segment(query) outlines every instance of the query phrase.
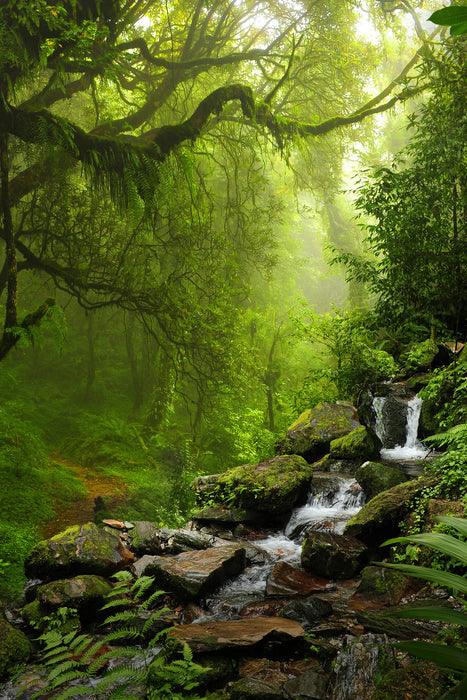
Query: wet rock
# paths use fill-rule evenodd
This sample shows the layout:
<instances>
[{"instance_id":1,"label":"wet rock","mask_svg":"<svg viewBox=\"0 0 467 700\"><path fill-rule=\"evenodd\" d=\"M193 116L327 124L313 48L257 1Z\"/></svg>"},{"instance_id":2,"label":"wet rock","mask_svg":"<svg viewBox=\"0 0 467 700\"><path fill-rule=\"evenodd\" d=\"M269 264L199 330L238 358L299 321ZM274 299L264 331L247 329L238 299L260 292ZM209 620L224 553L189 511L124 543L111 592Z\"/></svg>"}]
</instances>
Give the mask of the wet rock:
<instances>
[{"instance_id":1,"label":"wet rock","mask_svg":"<svg viewBox=\"0 0 467 700\"><path fill-rule=\"evenodd\" d=\"M176 556L156 557L149 561L143 570L145 575L154 576L158 587L174 593L184 598L193 599L201 598L222 584L225 580L242 572L245 566L245 550L241 547L232 544L231 546L215 547L205 550L182 553Z\"/></svg>"},{"instance_id":2,"label":"wet rock","mask_svg":"<svg viewBox=\"0 0 467 700\"><path fill-rule=\"evenodd\" d=\"M269 595L289 596L294 595L308 595L312 593L326 590L329 583L327 580L313 576L285 562L279 562L275 566L267 578L266 585L266 594Z\"/></svg>"},{"instance_id":3,"label":"wet rock","mask_svg":"<svg viewBox=\"0 0 467 700\"><path fill-rule=\"evenodd\" d=\"M371 700L375 691L375 679L389 672L394 666L394 652L385 635L366 634L358 638L350 637L344 649L338 656L335 662L332 681L333 685L332 700Z\"/></svg>"},{"instance_id":4,"label":"wet rock","mask_svg":"<svg viewBox=\"0 0 467 700\"><path fill-rule=\"evenodd\" d=\"M394 617L391 616L391 607L383 611L363 611L356 614L358 622L363 626L366 631L384 634L390 637L400 640L410 640L420 637L430 638L436 634L436 630L428 624Z\"/></svg>"},{"instance_id":5,"label":"wet rock","mask_svg":"<svg viewBox=\"0 0 467 700\"><path fill-rule=\"evenodd\" d=\"M198 524L210 524L215 523L219 525L236 525L240 523L247 523L260 525L264 520L264 516L257 511L238 508L228 508L220 506L215 506L204 509L193 514L193 521Z\"/></svg>"},{"instance_id":6,"label":"wet rock","mask_svg":"<svg viewBox=\"0 0 467 700\"><path fill-rule=\"evenodd\" d=\"M352 609L359 610L381 608L398 604L404 597L418 589L422 585L418 579L411 578L395 570L376 566L369 566L364 568L361 574L361 580L356 591L351 598L349 605Z\"/></svg>"},{"instance_id":7,"label":"wet rock","mask_svg":"<svg viewBox=\"0 0 467 700\"><path fill-rule=\"evenodd\" d=\"M351 579L366 565L368 558L368 551L366 546L354 537L326 532L313 532L309 531L302 547L301 564L305 570L316 575L334 579Z\"/></svg>"},{"instance_id":8,"label":"wet rock","mask_svg":"<svg viewBox=\"0 0 467 700\"><path fill-rule=\"evenodd\" d=\"M398 445L405 445L408 408L408 401L414 397L414 392L410 391L404 383L382 384L376 390L374 404L379 404L379 411L382 425L384 425L384 430L381 437L384 448L393 448Z\"/></svg>"},{"instance_id":9,"label":"wet rock","mask_svg":"<svg viewBox=\"0 0 467 700\"><path fill-rule=\"evenodd\" d=\"M170 630L167 638L182 644L186 642L194 653L205 653L224 649L239 650L257 645L266 642L275 642L288 649L298 640L303 640L305 632L301 625L294 621L275 617L271 618L265 617L261 618L199 623L178 626Z\"/></svg>"},{"instance_id":10,"label":"wet rock","mask_svg":"<svg viewBox=\"0 0 467 700\"><path fill-rule=\"evenodd\" d=\"M283 599L279 599L277 600L264 600L257 602L251 603L243 607L239 614L240 618L263 617L272 617L278 615L285 606L287 601Z\"/></svg>"},{"instance_id":11,"label":"wet rock","mask_svg":"<svg viewBox=\"0 0 467 700\"><path fill-rule=\"evenodd\" d=\"M431 477L423 477L418 479L405 482L377 495L362 507L360 511L350 519L343 533L358 538L369 546L378 545L388 538L399 535L399 524L410 512L413 499L419 495L425 488L434 484L436 480Z\"/></svg>"},{"instance_id":12,"label":"wet rock","mask_svg":"<svg viewBox=\"0 0 467 700\"><path fill-rule=\"evenodd\" d=\"M146 567L155 561L159 557L156 555L144 555L136 560L131 567L131 571L137 578L141 578L144 574Z\"/></svg>"},{"instance_id":13,"label":"wet rock","mask_svg":"<svg viewBox=\"0 0 467 700\"><path fill-rule=\"evenodd\" d=\"M68 607L80 609L86 606L90 606L95 607L103 604L105 596L112 591L112 586L108 581L101 577L96 575L84 575L68 579L56 580L41 586L37 589L37 598L42 606L46 609L51 610L55 610L61 607Z\"/></svg>"},{"instance_id":14,"label":"wet rock","mask_svg":"<svg viewBox=\"0 0 467 700\"><path fill-rule=\"evenodd\" d=\"M217 544L226 544L225 541L212 535L206 533L202 533L194 530L181 529L174 532L167 542L167 550L171 553L177 553L186 552L194 550L198 550L207 549Z\"/></svg>"},{"instance_id":15,"label":"wet rock","mask_svg":"<svg viewBox=\"0 0 467 700\"><path fill-rule=\"evenodd\" d=\"M256 464L247 464L231 469L220 475L218 480L219 498L225 498L236 507L246 510L253 510L262 514L262 524L269 522L285 521L294 505L298 502L305 500L312 477L312 470L309 464L301 457L297 455L280 455Z\"/></svg>"},{"instance_id":16,"label":"wet rock","mask_svg":"<svg viewBox=\"0 0 467 700\"><path fill-rule=\"evenodd\" d=\"M123 544L118 534L113 534L100 528L94 523L90 522L83 525L72 526L48 540L40 541L34 548L25 562L25 571L27 576L32 578L53 579L83 574L95 574L107 577L119 570L129 568L134 560L134 555Z\"/></svg>"},{"instance_id":17,"label":"wet rock","mask_svg":"<svg viewBox=\"0 0 467 700\"><path fill-rule=\"evenodd\" d=\"M329 452L330 444L332 440L342 437L360 426L356 410L352 405L341 403L320 403L312 409L306 409L288 429L285 436L276 445L276 454L300 454L310 463L314 462Z\"/></svg>"},{"instance_id":18,"label":"wet rock","mask_svg":"<svg viewBox=\"0 0 467 700\"><path fill-rule=\"evenodd\" d=\"M355 474L355 478L360 485L369 499L371 499L379 493L387 490L392 487L410 480L408 476L399 469L394 468L375 462L367 461L359 467Z\"/></svg>"},{"instance_id":19,"label":"wet rock","mask_svg":"<svg viewBox=\"0 0 467 700\"><path fill-rule=\"evenodd\" d=\"M364 426L360 426L343 437L332 440L330 444L330 459L361 460L378 459L382 445L381 441L373 430Z\"/></svg>"},{"instance_id":20,"label":"wet rock","mask_svg":"<svg viewBox=\"0 0 467 700\"><path fill-rule=\"evenodd\" d=\"M309 598L290 602L280 611L280 616L289 619L294 620L303 626L306 631L313 627L317 620L327 617L332 613L332 605L327 601L314 596Z\"/></svg>"},{"instance_id":21,"label":"wet rock","mask_svg":"<svg viewBox=\"0 0 467 700\"><path fill-rule=\"evenodd\" d=\"M150 554L154 555L162 553L162 545L159 528L152 522L148 521L134 521L134 526L131 531L130 548L139 556Z\"/></svg>"},{"instance_id":22,"label":"wet rock","mask_svg":"<svg viewBox=\"0 0 467 700\"><path fill-rule=\"evenodd\" d=\"M285 698L292 698L295 700L326 700L327 696L327 692L328 680L324 675L320 674L313 670L309 670L296 678L290 680L284 685L283 692Z\"/></svg>"},{"instance_id":23,"label":"wet rock","mask_svg":"<svg viewBox=\"0 0 467 700\"><path fill-rule=\"evenodd\" d=\"M31 644L25 634L14 627L4 619L0 618L0 678L5 677L10 672L19 664L27 660L32 650Z\"/></svg>"}]
</instances>

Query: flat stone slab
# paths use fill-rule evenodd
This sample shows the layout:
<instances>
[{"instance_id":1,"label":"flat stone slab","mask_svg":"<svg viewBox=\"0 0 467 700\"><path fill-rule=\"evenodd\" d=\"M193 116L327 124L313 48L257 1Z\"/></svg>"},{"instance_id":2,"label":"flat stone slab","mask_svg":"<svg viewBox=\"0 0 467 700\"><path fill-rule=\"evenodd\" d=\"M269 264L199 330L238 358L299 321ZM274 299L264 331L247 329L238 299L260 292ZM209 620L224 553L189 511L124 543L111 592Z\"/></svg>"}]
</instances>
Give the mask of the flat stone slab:
<instances>
[{"instance_id":1,"label":"flat stone slab","mask_svg":"<svg viewBox=\"0 0 467 700\"><path fill-rule=\"evenodd\" d=\"M317 577L312 575L285 562L278 562L269 575L266 582L266 595L292 596L297 595L307 595L318 592L322 592L328 588L329 582L327 579Z\"/></svg>"},{"instance_id":2,"label":"flat stone slab","mask_svg":"<svg viewBox=\"0 0 467 700\"><path fill-rule=\"evenodd\" d=\"M275 641L289 644L304 637L305 631L299 623L286 619L274 617L262 617L218 622L211 622L176 626L169 631L168 638L173 639L182 644L186 643L194 653L202 653L224 649L231 649L249 647L265 641Z\"/></svg>"},{"instance_id":3,"label":"flat stone slab","mask_svg":"<svg viewBox=\"0 0 467 700\"><path fill-rule=\"evenodd\" d=\"M228 546L211 547L211 549L186 552L174 556L158 557L147 557L147 564L142 570L140 566L141 574L154 576L158 587L174 593L185 599L196 599L201 598L218 587L227 579L241 573L245 567L246 560L244 547L236 545L226 545Z\"/></svg>"}]
</instances>

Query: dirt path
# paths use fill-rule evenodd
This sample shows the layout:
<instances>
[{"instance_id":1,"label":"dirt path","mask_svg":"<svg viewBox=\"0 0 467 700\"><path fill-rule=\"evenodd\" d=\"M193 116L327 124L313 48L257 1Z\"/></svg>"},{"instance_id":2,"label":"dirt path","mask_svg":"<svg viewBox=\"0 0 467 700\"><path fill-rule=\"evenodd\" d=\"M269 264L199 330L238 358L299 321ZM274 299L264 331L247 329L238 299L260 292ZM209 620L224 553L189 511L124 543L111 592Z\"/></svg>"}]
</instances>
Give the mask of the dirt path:
<instances>
[{"instance_id":1,"label":"dirt path","mask_svg":"<svg viewBox=\"0 0 467 700\"><path fill-rule=\"evenodd\" d=\"M87 496L79 498L72 502L60 502L59 497L55 503L54 508L57 518L44 524L40 529L40 535L45 538L49 538L71 525L93 521L94 514L95 498L101 496L104 500L107 507L111 509L126 500L128 489L126 484L120 478L105 475L92 471L82 465L73 463L56 455L50 457L52 463L58 464L69 468L72 473L86 488L88 492Z\"/></svg>"}]
</instances>

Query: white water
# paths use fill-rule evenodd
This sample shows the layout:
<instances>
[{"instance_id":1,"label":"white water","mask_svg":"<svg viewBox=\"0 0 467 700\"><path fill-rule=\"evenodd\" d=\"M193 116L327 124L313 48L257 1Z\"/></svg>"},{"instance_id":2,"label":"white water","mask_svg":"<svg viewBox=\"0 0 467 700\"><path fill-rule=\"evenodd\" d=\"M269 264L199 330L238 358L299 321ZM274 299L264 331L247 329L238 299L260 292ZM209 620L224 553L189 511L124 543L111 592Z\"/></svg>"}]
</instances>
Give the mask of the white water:
<instances>
[{"instance_id":1,"label":"white water","mask_svg":"<svg viewBox=\"0 0 467 700\"><path fill-rule=\"evenodd\" d=\"M348 520L360 510L365 500L364 494L359 484L352 478L342 475L333 474L328 483L333 488L315 490L315 483L313 485L306 505L294 510L285 530L285 534L290 537L297 537L306 526L316 530L342 534ZM320 479L315 477L315 480L319 483Z\"/></svg>"},{"instance_id":2,"label":"white water","mask_svg":"<svg viewBox=\"0 0 467 700\"><path fill-rule=\"evenodd\" d=\"M381 450L381 455L384 459L393 460L401 460L422 459L428 454L429 450L419 441L417 436L422 400L420 397L416 396L407 403L408 410L407 417L406 440L403 446L397 444L395 448ZM378 429L378 410L383 404L377 403L375 398L374 404L377 415L377 431Z\"/></svg>"}]
</instances>

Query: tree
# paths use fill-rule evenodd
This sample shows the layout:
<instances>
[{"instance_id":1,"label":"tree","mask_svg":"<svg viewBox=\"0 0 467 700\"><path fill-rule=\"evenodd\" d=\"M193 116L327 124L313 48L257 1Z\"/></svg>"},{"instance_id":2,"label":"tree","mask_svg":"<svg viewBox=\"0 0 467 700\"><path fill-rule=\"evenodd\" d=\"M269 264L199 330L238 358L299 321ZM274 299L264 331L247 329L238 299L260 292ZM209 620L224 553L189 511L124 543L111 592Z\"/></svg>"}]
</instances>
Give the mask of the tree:
<instances>
[{"instance_id":1,"label":"tree","mask_svg":"<svg viewBox=\"0 0 467 700\"><path fill-rule=\"evenodd\" d=\"M40 322L52 302L48 299L19 321L17 303L18 274L26 270L43 271L87 308L112 303L158 321L160 331L164 315L173 313L158 302L161 288L149 290L122 283L121 262L111 268L103 249L116 247L128 254L135 233L120 223L116 229L127 236L99 237L98 249L85 274L72 257L80 247L73 234L60 238L60 248L67 247L68 263L44 253L41 237L43 230L22 227L33 216L20 214L18 205L45 198L46 185L66 176L68 187L78 185L69 175L79 163L93 186L92 193L108 190L116 204L136 210L142 201L154 221L168 175L184 150L180 148L210 135L227 143L229 127L234 128L236 140L246 127L254 138L265 133L283 151L291 138L323 135L345 125L354 124L405 99L412 90L406 88L391 97L412 66L412 62L385 91L365 104L358 104L359 90L350 78L365 70L362 56L354 58L355 43L350 44L352 8L338 0L324 9L319 3L304 6L282 2L207 3L201 0L194 4L181 1L163 9L151 0L139 0L133 3L116 0L88 0L61 2L3 0L0 6L1 76L0 129L3 229L5 259L0 279L6 298L4 330L0 346L0 358L7 354L25 331ZM339 59L341 79L337 79L335 50L322 49L336 38L349 49ZM343 116L331 116L337 104L345 112ZM203 145L209 159L213 148ZM300 117L312 113L313 122ZM171 336L165 323L166 341ZM135 255L132 266L140 266Z\"/></svg>"},{"instance_id":2,"label":"tree","mask_svg":"<svg viewBox=\"0 0 467 700\"><path fill-rule=\"evenodd\" d=\"M425 335L433 323L459 338L466 334L467 290L467 243L466 116L467 75L464 58L464 46L462 40L447 46L432 59L425 62L423 75L430 78L432 85L428 98L410 118L410 125L413 131L409 146L399 154L394 164L371 173L359 188L357 206L363 214L370 217L371 224L364 224L367 234L366 245L374 257L363 259L345 253L340 257L349 264L349 275L368 282L370 289L376 296L376 311L382 323L398 329L408 324L417 324Z\"/></svg>"}]
</instances>

